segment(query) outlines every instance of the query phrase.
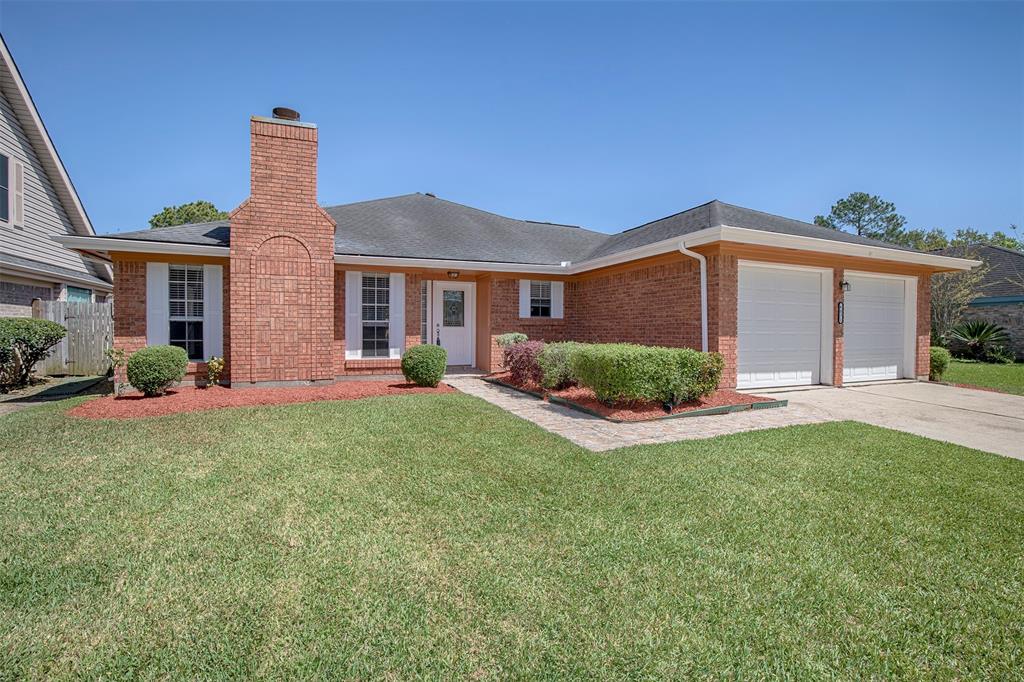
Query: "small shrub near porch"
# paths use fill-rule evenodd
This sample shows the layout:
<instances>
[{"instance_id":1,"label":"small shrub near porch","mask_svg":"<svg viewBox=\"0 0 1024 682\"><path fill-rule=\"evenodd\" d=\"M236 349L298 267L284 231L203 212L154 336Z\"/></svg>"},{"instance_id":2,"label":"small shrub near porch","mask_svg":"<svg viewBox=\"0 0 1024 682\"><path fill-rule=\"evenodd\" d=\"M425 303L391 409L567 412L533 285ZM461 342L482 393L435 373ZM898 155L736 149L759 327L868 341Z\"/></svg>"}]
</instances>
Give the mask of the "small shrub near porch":
<instances>
[{"instance_id":1,"label":"small shrub near porch","mask_svg":"<svg viewBox=\"0 0 1024 682\"><path fill-rule=\"evenodd\" d=\"M402 373L407 380L419 386L428 387L436 387L443 377L447 364L447 353L441 346L429 344L423 344L409 348L402 357L401 365Z\"/></svg>"},{"instance_id":2,"label":"small shrub near porch","mask_svg":"<svg viewBox=\"0 0 1024 682\"><path fill-rule=\"evenodd\" d=\"M184 378L187 369L188 359L186 351L178 346L149 346L136 352L128 359L126 368L128 382L146 396L156 396L164 394L170 387Z\"/></svg>"}]
</instances>

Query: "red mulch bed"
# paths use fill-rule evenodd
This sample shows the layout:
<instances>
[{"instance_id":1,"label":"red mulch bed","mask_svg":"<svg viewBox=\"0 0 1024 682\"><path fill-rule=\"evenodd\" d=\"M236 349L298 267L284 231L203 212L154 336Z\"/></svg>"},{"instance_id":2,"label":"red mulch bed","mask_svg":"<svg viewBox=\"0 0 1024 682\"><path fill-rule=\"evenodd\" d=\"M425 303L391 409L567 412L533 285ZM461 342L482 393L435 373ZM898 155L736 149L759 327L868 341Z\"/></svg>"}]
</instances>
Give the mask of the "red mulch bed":
<instances>
[{"instance_id":1,"label":"red mulch bed","mask_svg":"<svg viewBox=\"0 0 1024 682\"><path fill-rule=\"evenodd\" d=\"M398 395L452 393L455 389L443 383L434 388L419 387L413 384L373 380L360 381L340 381L331 385L281 388L253 388L235 389L217 386L202 389L190 386L172 389L164 396L146 398L137 392L119 397L107 396L82 403L67 412L72 416L96 419L126 419L196 412L220 408L285 404L358 399L372 397Z\"/></svg>"},{"instance_id":2,"label":"red mulch bed","mask_svg":"<svg viewBox=\"0 0 1024 682\"><path fill-rule=\"evenodd\" d=\"M574 387L558 391L548 391L535 384L518 386L523 389L555 396L575 403L607 418L626 421L645 421L668 416L661 404L654 402L640 402L627 405L618 405L610 407L598 401L592 390L584 387ZM706 398L679 404L671 411L673 415L701 409L758 402L771 402L775 399L740 393L727 389L719 389ZM510 385L516 385L507 372L491 376L496 379Z\"/></svg>"}]
</instances>

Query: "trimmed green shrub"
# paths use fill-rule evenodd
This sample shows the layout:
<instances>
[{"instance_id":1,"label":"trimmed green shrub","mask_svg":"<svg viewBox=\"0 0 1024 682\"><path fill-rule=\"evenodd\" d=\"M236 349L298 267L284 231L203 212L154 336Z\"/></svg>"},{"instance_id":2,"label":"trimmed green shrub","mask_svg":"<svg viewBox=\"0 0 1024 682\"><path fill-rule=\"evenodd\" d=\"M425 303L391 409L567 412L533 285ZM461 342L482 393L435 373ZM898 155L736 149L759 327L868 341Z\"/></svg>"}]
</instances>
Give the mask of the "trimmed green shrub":
<instances>
[{"instance_id":1,"label":"trimmed green shrub","mask_svg":"<svg viewBox=\"0 0 1024 682\"><path fill-rule=\"evenodd\" d=\"M930 346L930 364L929 379L932 381L939 381L951 362L951 353L946 349L939 346Z\"/></svg>"},{"instance_id":2,"label":"trimmed green shrub","mask_svg":"<svg viewBox=\"0 0 1024 682\"><path fill-rule=\"evenodd\" d=\"M546 344L536 358L542 375L541 384L544 388L555 390L563 389L575 384L576 380L571 367L571 356L582 344L575 342L558 342Z\"/></svg>"},{"instance_id":3,"label":"trimmed green shrub","mask_svg":"<svg viewBox=\"0 0 1024 682\"><path fill-rule=\"evenodd\" d=\"M724 362L719 353L706 353L686 348L651 347L629 344L585 344L571 353L571 369L579 383L592 389L598 399L607 404L653 401L672 406L709 395L717 389Z\"/></svg>"},{"instance_id":4,"label":"trimmed green shrub","mask_svg":"<svg viewBox=\"0 0 1024 682\"><path fill-rule=\"evenodd\" d=\"M0 318L0 384L15 386L23 386L29 383L34 365L48 355L53 347L59 343L66 335L67 331L65 327L53 321L30 318Z\"/></svg>"},{"instance_id":5,"label":"trimmed green shrub","mask_svg":"<svg viewBox=\"0 0 1024 682\"><path fill-rule=\"evenodd\" d=\"M401 365L402 372L407 380L419 386L436 387L443 377L447 364L447 353L441 346L429 344L423 344L410 347L403 355Z\"/></svg>"},{"instance_id":6,"label":"trimmed green shrub","mask_svg":"<svg viewBox=\"0 0 1024 682\"><path fill-rule=\"evenodd\" d=\"M504 333L496 337L495 341L499 347L504 349L516 344L525 342L529 340L526 334L519 332L510 332L508 333Z\"/></svg>"},{"instance_id":7,"label":"trimmed green shrub","mask_svg":"<svg viewBox=\"0 0 1024 682\"><path fill-rule=\"evenodd\" d=\"M509 371L513 382L521 385L540 384L543 378L543 373L538 362L538 357L545 347L544 343L540 341L525 341L506 348L503 353L503 364Z\"/></svg>"},{"instance_id":8,"label":"trimmed green shrub","mask_svg":"<svg viewBox=\"0 0 1024 682\"><path fill-rule=\"evenodd\" d=\"M146 347L129 356L126 369L128 382L135 388L147 396L163 395L169 387L183 379L187 370L188 358L185 349L175 346L158 345Z\"/></svg>"}]
</instances>

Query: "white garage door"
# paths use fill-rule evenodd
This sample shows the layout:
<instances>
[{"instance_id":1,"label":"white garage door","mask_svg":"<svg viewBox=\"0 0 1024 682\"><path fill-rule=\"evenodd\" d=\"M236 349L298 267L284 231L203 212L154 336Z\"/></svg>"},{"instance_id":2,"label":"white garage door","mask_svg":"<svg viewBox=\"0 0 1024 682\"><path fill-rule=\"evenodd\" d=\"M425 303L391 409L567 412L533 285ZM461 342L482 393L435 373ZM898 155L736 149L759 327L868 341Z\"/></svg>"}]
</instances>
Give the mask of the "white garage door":
<instances>
[{"instance_id":1,"label":"white garage door","mask_svg":"<svg viewBox=\"0 0 1024 682\"><path fill-rule=\"evenodd\" d=\"M739 388L751 388L816 384L820 382L822 323L822 273L817 271L767 267L741 264L739 270L738 295L738 367L737 384Z\"/></svg>"},{"instance_id":2,"label":"white garage door","mask_svg":"<svg viewBox=\"0 0 1024 682\"><path fill-rule=\"evenodd\" d=\"M845 278L851 289L844 294L844 362L843 383L901 378L904 376L906 280L898 278L850 275Z\"/></svg>"}]
</instances>

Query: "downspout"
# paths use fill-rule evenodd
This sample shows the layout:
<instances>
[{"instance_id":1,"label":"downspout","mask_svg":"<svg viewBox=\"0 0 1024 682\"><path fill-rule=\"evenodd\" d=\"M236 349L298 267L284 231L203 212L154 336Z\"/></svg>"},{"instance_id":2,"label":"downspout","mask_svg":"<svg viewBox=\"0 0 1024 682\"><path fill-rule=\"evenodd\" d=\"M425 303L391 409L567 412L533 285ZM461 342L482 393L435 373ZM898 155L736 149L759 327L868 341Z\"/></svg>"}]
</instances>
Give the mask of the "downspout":
<instances>
[{"instance_id":1,"label":"downspout","mask_svg":"<svg viewBox=\"0 0 1024 682\"><path fill-rule=\"evenodd\" d=\"M708 352L708 323L707 300L708 296L707 287L707 265L706 258L701 254L690 250L686 248L685 241L681 241L679 247L679 251L683 254L697 260L699 264L700 276L701 325L701 347L704 352Z\"/></svg>"}]
</instances>

